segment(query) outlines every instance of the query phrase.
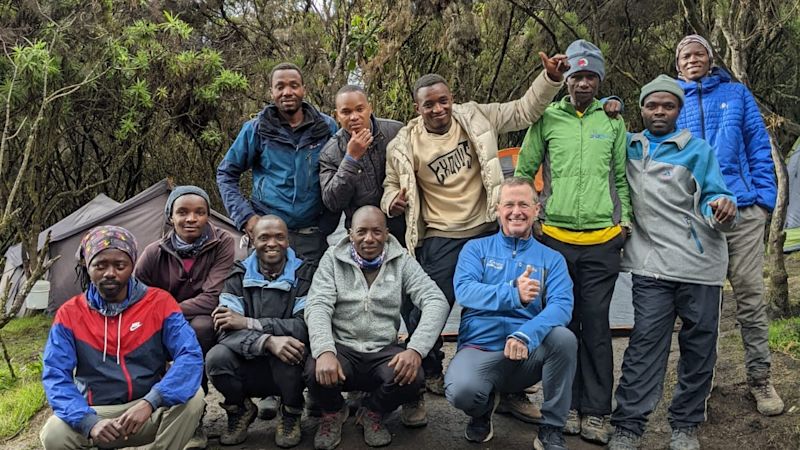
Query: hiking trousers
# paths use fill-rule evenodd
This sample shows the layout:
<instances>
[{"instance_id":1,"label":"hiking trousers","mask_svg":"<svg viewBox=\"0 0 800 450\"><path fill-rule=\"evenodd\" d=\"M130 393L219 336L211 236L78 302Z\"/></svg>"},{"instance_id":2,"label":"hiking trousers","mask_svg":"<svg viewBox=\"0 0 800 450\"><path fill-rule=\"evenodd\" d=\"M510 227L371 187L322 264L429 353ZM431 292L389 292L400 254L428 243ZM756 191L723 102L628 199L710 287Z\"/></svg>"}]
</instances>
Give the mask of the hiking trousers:
<instances>
[{"instance_id":1,"label":"hiking trousers","mask_svg":"<svg viewBox=\"0 0 800 450\"><path fill-rule=\"evenodd\" d=\"M612 424L640 436L644 433L648 417L662 398L664 378L667 368L675 319L680 316L683 324L678 335L680 354L677 368L678 377L668 415L669 422L673 429L695 426L705 421L706 403L711 390L717 353L717 345L721 298L721 287L660 280L649 277L634 275L632 289L634 312L634 327L623 359L622 374L615 395L617 406L611 417Z\"/></svg>"},{"instance_id":2,"label":"hiking trousers","mask_svg":"<svg viewBox=\"0 0 800 450\"><path fill-rule=\"evenodd\" d=\"M156 450L167 450L182 449L194 434L205 408L204 394L201 388L187 403L168 407L160 407L154 411L138 433L125 439L118 439L100 448L116 448L144 446L150 444L149 448ZM44 450L58 449L65 450L89 449L100 445L94 443L87 437L76 431L65 422L53 415L47 421L40 433L40 439ZM120 405L92 406L101 419L118 417L141 400L136 400Z\"/></svg>"}]
</instances>

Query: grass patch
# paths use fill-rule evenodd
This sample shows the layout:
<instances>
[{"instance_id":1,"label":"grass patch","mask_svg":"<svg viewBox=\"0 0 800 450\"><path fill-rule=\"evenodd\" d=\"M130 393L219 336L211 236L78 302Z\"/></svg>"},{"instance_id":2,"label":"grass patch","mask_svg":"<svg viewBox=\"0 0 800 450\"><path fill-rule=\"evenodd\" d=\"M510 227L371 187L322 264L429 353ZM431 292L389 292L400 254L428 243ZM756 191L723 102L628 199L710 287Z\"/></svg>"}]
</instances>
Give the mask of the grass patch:
<instances>
[{"instance_id":1,"label":"grass patch","mask_svg":"<svg viewBox=\"0 0 800 450\"><path fill-rule=\"evenodd\" d=\"M41 381L42 364L41 356L52 319L43 315L14 319L2 329L0 333L7 347L17 378L12 380L6 362L0 359L0 442L7 440L23 430L32 416L41 409L45 402L45 396Z\"/></svg>"},{"instance_id":2,"label":"grass patch","mask_svg":"<svg viewBox=\"0 0 800 450\"><path fill-rule=\"evenodd\" d=\"M771 323L769 329L769 342L770 348L774 351L778 351L789 355L800 360L800 316L788 319L778 320Z\"/></svg>"}]
</instances>

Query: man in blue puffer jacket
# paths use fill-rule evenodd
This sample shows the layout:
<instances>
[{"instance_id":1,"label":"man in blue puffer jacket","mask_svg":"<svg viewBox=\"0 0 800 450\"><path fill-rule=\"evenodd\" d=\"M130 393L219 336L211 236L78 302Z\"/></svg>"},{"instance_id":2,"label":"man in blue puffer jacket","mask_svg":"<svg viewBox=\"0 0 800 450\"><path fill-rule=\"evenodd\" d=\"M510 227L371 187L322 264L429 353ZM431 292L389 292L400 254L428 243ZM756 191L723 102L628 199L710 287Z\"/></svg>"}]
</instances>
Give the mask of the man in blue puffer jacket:
<instances>
[{"instance_id":1,"label":"man in blue puffer jacket","mask_svg":"<svg viewBox=\"0 0 800 450\"><path fill-rule=\"evenodd\" d=\"M338 221L331 213L326 214L322 201L319 176L319 154L323 146L337 130L334 120L304 101L305 88L301 71L295 64L281 63L274 67L270 75L272 102L252 120L247 121L217 169L217 182L225 207L238 228L244 230L250 237L260 215L275 214L285 221L290 231L290 244L299 258L318 262L327 247L326 235L334 229ZM252 196L248 200L239 189L240 176L249 169L253 171Z\"/></svg>"},{"instance_id":2,"label":"man in blue puffer jacket","mask_svg":"<svg viewBox=\"0 0 800 450\"><path fill-rule=\"evenodd\" d=\"M544 399L538 436L534 444L534 449L565 450L566 446L562 433L570 407L572 382L577 364L577 340L566 326L571 319L573 304L573 285L563 256L532 238L532 225L538 214L539 205L529 179L514 177L502 183L496 208L501 230L496 234L467 242L459 256L454 278L455 299L463 308L459 332L458 349L445 375L445 393L448 401L471 417L465 432L467 440L484 443L493 437L492 416L500 400L499 394L519 392L542 379Z\"/></svg>"},{"instance_id":3,"label":"man in blue puffer jacket","mask_svg":"<svg viewBox=\"0 0 800 450\"><path fill-rule=\"evenodd\" d=\"M678 129L686 128L695 136L705 140L714 148L727 187L736 197L738 209L738 222L734 231L727 233L729 261L727 277L732 286L737 306L737 319L741 327L750 392L756 400L758 411L765 415L775 415L783 412L784 404L769 380L771 359L768 343L768 320L766 304L764 300L763 266L765 222L776 201L776 185L769 138L757 105L750 91L743 84L734 82L726 71L713 65L713 53L708 42L699 35L690 35L681 40L676 49L676 66L679 76L679 82L685 93L685 103L677 122Z\"/></svg>"}]
</instances>

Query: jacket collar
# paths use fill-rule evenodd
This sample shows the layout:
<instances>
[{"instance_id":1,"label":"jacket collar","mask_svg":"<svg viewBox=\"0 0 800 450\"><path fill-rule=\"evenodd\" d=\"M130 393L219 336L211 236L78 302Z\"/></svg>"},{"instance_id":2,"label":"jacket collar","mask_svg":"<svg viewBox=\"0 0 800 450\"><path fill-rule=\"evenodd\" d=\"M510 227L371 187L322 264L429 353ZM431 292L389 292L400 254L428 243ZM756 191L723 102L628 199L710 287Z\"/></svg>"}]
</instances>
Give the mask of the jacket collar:
<instances>
[{"instance_id":1,"label":"jacket collar","mask_svg":"<svg viewBox=\"0 0 800 450\"><path fill-rule=\"evenodd\" d=\"M357 267L350 254L350 243L349 236L344 236L336 245L333 250L335 258L339 260ZM389 234L386 244L386 254L383 265L385 265L393 259L401 257L406 250L402 247L395 237Z\"/></svg>"},{"instance_id":2,"label":"jacket collar","mask_svg":"<svg viewBox=\"0 0 800 450\"><path fill-rule=\"evenodd\" d=\"M572 103L569 95L567 95L558 102L553 103L552 106L557 109L567 112L571 113L573 115L577 116L577 111ZM586 109L584 112L584 117L598 110L603 111L603 106L601 102L595 98L592 102Z\"/></svg>"},{"instance_id":3,"label":"jacket collar","mask_svg":"<svg viewBox=\"0 0 800 450\"><path fill-rule=\"evenodd\" d=\"M209 239L205 242L200 250L195 257L197 257L219 244L219 236L217 228L209 222ZM173 227L161 240L160 247L168 253L176 258L181 259L173 247L171 241L171 237L175 232Z\"/></svg>"},{"instance_id":4,"label":"jacket collar","mask_svg":"<svg viewBox=\"0 0 800 450\"><path fill-rule=\"evenodd\" d=\"M725 69L718 67L713 67L709 74L696 81L690 81L682 79L677 80L687 95L694 94L701 85L703 92L712 91L718 86L723 83L728 83L732 81L732 77Z\"/></svg>"},{"instance_id":5,"label":"jacket collar","mask_svg":"<svg viewBox=\"0 0 800 450\"><path fill-rule=\"evenodd\" d=\"M681 129L678 133L662 142L665 144L668 143L672 143L676 145L680 151L684 149L689 142L692 137L692 135L690 131L686 129ZM631 143L635 142L639 142L643 145L649 145L649 141L643 132L635 133L631 138Z\"/></svg>"},{"instance_id":6,"label":"jacket collar","mask_svg":"<svg viewBox=\"0 0 800 450\"><path fill-rule=\"evenodd\" d=\"M534 245L536 241L532 234L528 239L507 236L503 231L501 225L496 235L499 241L502 242L503 246L507 248L512 250L521 251L525 250Z\"/></svg>"},{"instance_id":7,"label":"jacket collar","mask_svg":"<svg viewBox=\"0 0 800 450\"><path fill-rule=\"evenodd\" d=\"M299 268L303 261L297 258L293 249L287 248L287 260L282 274L275 280L270 281L266 279L260 271L258 257L254 250L242 263L244 268L243 287L256 287L288 291L295 285L295 271Z\"/></svg>"},{"instance_id":8,"label":"jacket collar","mask_svg":"<svg viewBox=\"0 0 800 450\"><path fill-rule=\"evenodd\" d=\"M286 140L289 133L287 126L281 119L276 105L270 103L261 111L257 117L258 129L258 135L265 139L279 139ZM301 106L303 110L304 120L295 130L305 129L304 132L310 136L306 142L312 142L330 136L330 128L321 113L309 103L303 101Z\"/></svg>"}]
</instances>

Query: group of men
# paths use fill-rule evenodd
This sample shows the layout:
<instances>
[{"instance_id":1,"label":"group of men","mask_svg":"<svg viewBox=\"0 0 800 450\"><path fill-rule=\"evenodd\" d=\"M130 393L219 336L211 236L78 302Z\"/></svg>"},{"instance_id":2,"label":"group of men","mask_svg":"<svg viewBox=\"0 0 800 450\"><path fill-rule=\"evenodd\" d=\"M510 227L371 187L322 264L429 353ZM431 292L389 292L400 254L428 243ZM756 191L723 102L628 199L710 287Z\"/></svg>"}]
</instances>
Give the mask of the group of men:
<instances>
[{"instance_id":1,"label":"group of men","mask_svg":"<svg viewBox=\"0 0 800 450\"><path fill-rule=\"evenodd\" d=\"M228 425L219 440L223 444L241 444L259 411L250 398L280 396L275 443L282 448L300 443L305 388L320 418L314 441L315 449L335 449L351 409L341 393L363 392L355 417L369 446L384 446L392 441L383 419L400 406L403 425L414 427L427 425L423 390L438 393L469 416L465 438L484 443L493 437L492 413L502 410L539 425L534 449L566 449L565 432L619 450L639 448L647 420L661 396L675 317L682 317L678 382L670 409L671 449L700 449L697 428L704 421L715 361L722 283L729 277L737 300L751 390L763 415L780 414L784 406L771 384L761 277L764 220L775 201L774 178L764 128L750 93L713 64L711 46L700 36L687 36L675 51L680 82L664 75L643 86L639 99L645 131L627 135L615 100L596 100L606 61L597 46L582 40L572 43L564 56L539 54L544 68L521 99L502 104L456 103L445 79L432 73L419 78L412 89L417 116L406 125L375 116L364 90L348 84L335 95L338 124L306 102L302 70L289 63L278 64L270 74L272 103L246 123L218 168L217 181L225 206L236 225L246 232L255 251L232 268L211 317L218 342L205 355L205 374L223 396ZM80 251L91 281L89 289L60 308L45 353L44 385L55 414L40 433L45 448L119 447L154 441L156 448L180 448L188 442L202 413L202 354L177 305L164 291L146 286L130 275L138 253L131 233L112 227L87 235ZM621 269L633 273L634 325L612 411L613 361L608 313L615 280ZM514 177L504 179L497 148L499 134L528 128ZM457 352L444 373L441 331L454 303L462 307ZM329 249L326 238L344 212L348 235ZM529 403L524 390L541 381L544 400L540 410ZM254 185L249 199L239 189L240 176L251 169ZM530 181L541 166L545 186L540 200ZM397 340L401 319L410 333L404 343ZM569 96L551 104L564 83ZM96 322L96 328L80 326L81 319ZM105 376L120 385L101 384Z\"/></svg>"}]
</instances>

